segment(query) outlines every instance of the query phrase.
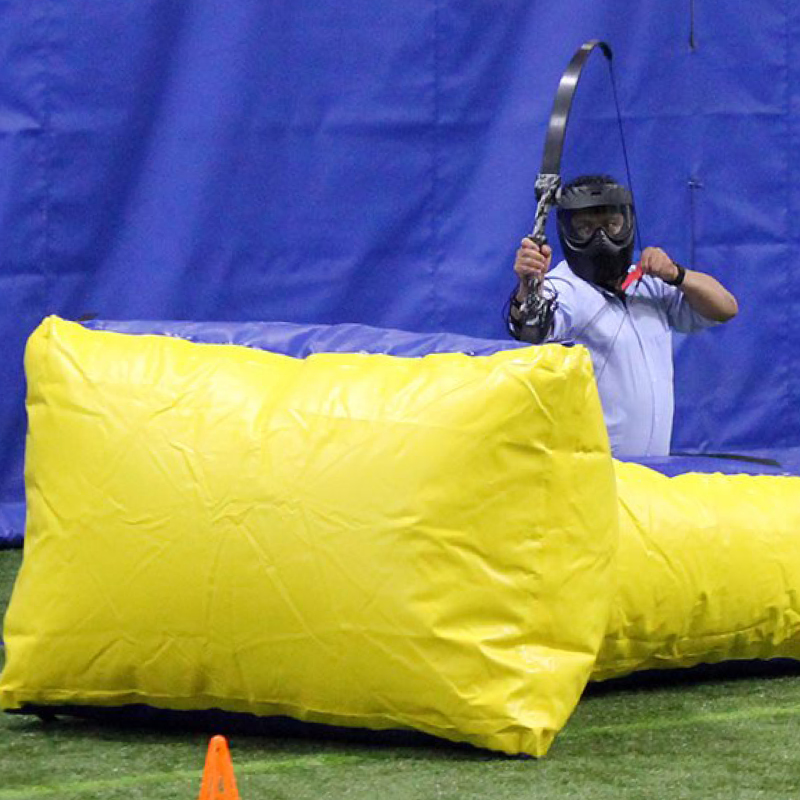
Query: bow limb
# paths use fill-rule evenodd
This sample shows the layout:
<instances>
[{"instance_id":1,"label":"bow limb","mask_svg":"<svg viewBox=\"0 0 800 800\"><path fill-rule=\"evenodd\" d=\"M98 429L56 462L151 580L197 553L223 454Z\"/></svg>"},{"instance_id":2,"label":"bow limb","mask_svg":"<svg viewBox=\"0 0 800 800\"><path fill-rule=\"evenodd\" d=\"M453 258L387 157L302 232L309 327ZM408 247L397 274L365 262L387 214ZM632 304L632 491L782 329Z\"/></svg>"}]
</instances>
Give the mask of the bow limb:
<instances>
[{"instance_id":1,"label":"bow limb","mask_svg":"<svg viewBox=\"0 0 800 800\"><path fill-rule=\"evenodd\" d=\"M581 46L574 54L560 80L557 90L548 126L542 163L535 185L537 200L537 206L534 224L531 232L528 237L541 247L546 241L545 226L551 210L558 200L561 186L560 168L568 121L574 97L583 67L593 51L598 47L610 63L613 56L611 49L607 43L599 40L590 40ZM540 290L540 281L534 281L529 287L526 299L522 306L522 313L526 315L531 313L536 309Z\"/></svg>"}]
</instances>

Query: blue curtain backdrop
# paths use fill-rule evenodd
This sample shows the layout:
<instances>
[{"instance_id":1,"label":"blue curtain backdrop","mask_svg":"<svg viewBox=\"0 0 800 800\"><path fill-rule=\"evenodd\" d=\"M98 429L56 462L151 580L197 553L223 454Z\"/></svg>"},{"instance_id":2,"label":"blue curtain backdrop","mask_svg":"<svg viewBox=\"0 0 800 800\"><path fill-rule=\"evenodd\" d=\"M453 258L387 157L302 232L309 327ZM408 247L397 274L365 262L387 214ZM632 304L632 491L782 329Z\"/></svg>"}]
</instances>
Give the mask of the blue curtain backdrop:
<instances>
[{"instance_id":1,"label":"blue curtain backdrop","mask_svg":"<svg viewBox=\"0 0 800 800\"><path fill-rule=\"evenodd\" d=\"M27 336L46 313L72 318L91 312L107 319L268 320L314 323L356 322L422 332L445 331L495 339L505 337L500 310L511 286L513 253L534 218L533 188L556 84L575 48L592 37L612 44L643 242L662 246L680 262L697 266L721 278L740 298L741 314L732 324L677 343L677 449L739 452L800 447L798 235L800 214L800 60L795 43L800 32L800 5L776 0L665 2L661 0L375 0L7 0L0 7L0 292L3 349L0 369L0 504L21 501L24 417L23 347ZM597 54L579 89L563 165L566 176L599 169L625 176L605 61Z\"/></svg>"}]
</instances>

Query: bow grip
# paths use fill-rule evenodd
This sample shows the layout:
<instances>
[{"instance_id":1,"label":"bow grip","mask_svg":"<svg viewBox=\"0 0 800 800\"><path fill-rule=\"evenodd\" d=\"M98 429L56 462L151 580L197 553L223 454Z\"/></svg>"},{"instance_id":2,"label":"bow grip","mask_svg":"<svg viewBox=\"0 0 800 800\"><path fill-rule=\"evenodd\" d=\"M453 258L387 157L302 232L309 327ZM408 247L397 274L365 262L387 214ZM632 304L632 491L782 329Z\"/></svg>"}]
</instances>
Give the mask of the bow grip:
<instances>
[{"instance_id":1,"label":"bow grip","mask_svg":"<svg viewBox=\"0 0 800 800\"><path fill-rule=\"evenodd\" d=\"M548 243L547 237L544 232L536 232L529 234L526 238L530 239L533 243L540 247L540 248Z\"/></svg>"}]
</instances>

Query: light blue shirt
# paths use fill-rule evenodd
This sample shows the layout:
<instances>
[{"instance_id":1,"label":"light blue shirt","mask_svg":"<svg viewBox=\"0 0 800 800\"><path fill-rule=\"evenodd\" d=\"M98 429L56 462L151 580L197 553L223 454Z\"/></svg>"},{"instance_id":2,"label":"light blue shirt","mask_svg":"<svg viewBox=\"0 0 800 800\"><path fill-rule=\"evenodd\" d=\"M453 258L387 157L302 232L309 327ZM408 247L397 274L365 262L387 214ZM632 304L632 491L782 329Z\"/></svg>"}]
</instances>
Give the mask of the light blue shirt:
<instances>
[{"instance_id":1,"label":"light blue shirt","mask_svg":"<svg viewBox=\"0 0 800 800\"><path fill-rule=\"evenodd\" d=\"M612 450L614 456L656 456L669 454L674 407L672 341L671 332L691 333L716 324L692 309L681 290L651 276L645 276L627 290L625 300L580 278L562 261L547 276L544 284L558 295L553 330L547 341L564 343L573 342L586 346L591 356Z\"/></svg>"}]
</instances>

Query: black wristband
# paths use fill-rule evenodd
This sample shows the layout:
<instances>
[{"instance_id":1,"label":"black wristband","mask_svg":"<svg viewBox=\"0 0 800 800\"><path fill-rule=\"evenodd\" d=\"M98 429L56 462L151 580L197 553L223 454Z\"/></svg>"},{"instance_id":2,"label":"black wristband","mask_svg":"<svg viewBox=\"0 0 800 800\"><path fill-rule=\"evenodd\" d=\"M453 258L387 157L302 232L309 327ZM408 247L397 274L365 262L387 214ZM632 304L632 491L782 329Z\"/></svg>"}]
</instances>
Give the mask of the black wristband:
<instances>
[{"instance_id":1,"label":"black wristband","mask_svg":"<svg viewBox=\"0 0 800 800\"><path fill-rule=\"evenodd\" d=\"M671 280L665 280L664 282L672 286L679 286L683 283L685 276L686 272L685 268L676 262L671 262L677 267L678 273L675 279Z\"/></svg>"}]
</instances>

